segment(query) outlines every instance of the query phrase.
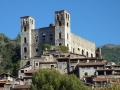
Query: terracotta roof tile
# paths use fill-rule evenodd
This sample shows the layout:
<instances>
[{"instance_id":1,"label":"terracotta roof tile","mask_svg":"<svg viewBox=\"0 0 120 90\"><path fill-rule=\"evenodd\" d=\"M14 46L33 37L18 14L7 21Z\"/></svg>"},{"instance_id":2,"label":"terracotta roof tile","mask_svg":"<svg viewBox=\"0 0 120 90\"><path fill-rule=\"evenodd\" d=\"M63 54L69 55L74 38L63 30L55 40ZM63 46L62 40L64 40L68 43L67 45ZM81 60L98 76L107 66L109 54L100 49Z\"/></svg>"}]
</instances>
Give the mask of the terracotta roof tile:
<instances>
[{"instance_id":1,"label":"terracotta roof tile","mask_svg":"<svg viewBox=\"0 0 120 90\"><path fill-rule=\"evenodd\" d=\"M5 90L4 87L0 87L0 90Z\"/></svg>"},{"instance_id":2,"label":"terracotta roof tile","mask_svg":"<svg viewBox=\"0 0 120 90\"><path fill-rule=\"evenodd\" d=\"M116 81L115 78L96 78L92 81L111 81L115 82Z\"/></svg>"},{"instance_id":3,"label":"terracotta roof tile","mask_svg":"<svg viewBox=\"0 0 120 90\"><path fill-rule=\"evenodd\" d=\"M101 65L105 65L105 62L90 62L88 63L79 63L78 66L94 66Z\"/></svg>"},{"instance_id":4,"label":"terracotta roof tile","mask_svg":"<svg viewBox=\"0 0 120 90\"><path fill-rule=\"evenodd\" d=\"M33 73L38 71L36 70L29 70L25 72L25 74L29 73Z\"/></svg>"},{"instance_id":5,"label":"terracotta roof tile","mask_svg":"<svg viewBox=\"0 0 120 90\"><path fill-rule=\"evenodd\" d=\"M30 87L30 85L16 85L13 89L13 90L20 89L29 89Z\"/></svg>"},{"instance_id":6,"label":"terracotta roof tile","mask_svg":"<svg viewBox=\"0 0 120 90\"><path fill-rule=\"evenodd\" d=\"M18 70L31 66L32 65L26 65L22 67L17 69Z\"/></svg>"},{"instance_id":7,"label":"terracotta roof tile","mask_svg":"<svg viewBox=\"0 0 120 90\"><path fill-rule=\"evenodd\" d=\"M26 76L22 77L27 79L29 78L32 78L32 76Z\"/></svg>"}]
</instances>

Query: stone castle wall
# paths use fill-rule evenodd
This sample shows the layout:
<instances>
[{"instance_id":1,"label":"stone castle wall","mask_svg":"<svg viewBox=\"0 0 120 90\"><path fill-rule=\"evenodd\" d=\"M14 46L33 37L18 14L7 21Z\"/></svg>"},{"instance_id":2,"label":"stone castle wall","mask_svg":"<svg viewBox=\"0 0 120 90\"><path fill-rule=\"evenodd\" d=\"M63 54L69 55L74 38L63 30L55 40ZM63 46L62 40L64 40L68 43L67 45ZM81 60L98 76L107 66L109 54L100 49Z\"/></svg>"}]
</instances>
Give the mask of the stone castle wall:
<instances>
[{"instance_id":1,"label":"stone castle wall","mask_svg":"<svg viewBox=\"0 0 120 90\"><path fill-rule=\"evenodd\" d=\"M88 53L88 57L91 57L91 53L92 54L94 58L95 54L95 44L94 43L87 40L76 35L72 33L71 34L71 44L72 50L71 48L72 52L74 52L80 54L86 55L87 51ZM83 54L82 52L83 49Z\"/></svg>"}]
</instances>

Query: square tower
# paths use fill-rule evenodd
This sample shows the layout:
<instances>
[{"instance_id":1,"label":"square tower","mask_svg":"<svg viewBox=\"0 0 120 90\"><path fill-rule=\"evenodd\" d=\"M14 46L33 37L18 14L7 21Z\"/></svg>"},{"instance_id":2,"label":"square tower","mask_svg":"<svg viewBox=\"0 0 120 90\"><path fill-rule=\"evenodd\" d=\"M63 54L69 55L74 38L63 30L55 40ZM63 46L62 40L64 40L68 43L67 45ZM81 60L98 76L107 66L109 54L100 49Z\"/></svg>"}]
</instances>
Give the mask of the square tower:
<instances>
[{"instance_id":1,"label":"square tower","mask_svg":"<svg viewBox=\"0 0 120 90\"><path fill-rule=\"evenodd\" d=\"M55 14L55 46L61 46L59 45L66 46L70 49L68 50L71 51L71 38L70 23L70 15L67 11L63 10L59 11L56 11Z\"/></svg>"},{"instance_id":2,"label":"square tower","mask_svg":"<svg viewBox=\"0 0 120 90\"><path fill-rule=\"evenodd\" d=\"M21 17L21 59L27 59L31 58L31 30L34 29L34 19L32 17L28 16L23 16L25 17Z\"/></svg>"}]
</instances>

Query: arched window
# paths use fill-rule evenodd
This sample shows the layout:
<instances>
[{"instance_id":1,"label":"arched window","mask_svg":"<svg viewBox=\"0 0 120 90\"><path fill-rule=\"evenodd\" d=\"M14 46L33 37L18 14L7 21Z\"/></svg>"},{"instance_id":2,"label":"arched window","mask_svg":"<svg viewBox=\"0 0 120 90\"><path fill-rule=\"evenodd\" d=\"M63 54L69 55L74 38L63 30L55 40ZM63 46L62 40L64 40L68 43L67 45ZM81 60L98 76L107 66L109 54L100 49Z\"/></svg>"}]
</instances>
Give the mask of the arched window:
<instances>
[{"instance_id":1,"label":"arched window","mask_svg":"<svg viewBox=\"0 0 120 90\"><path fill-rule=\"evenodd\" d=\"M61 21L59 21L59 26L62 26Z\"/></svg>"},{"instance_id":2,"label":"arched window","mask_svg":"<svg viewBox=\"0 0 120 90\"><path fill-rule=\"evenodd\" d=\"M61 31L59 34L59 40L61 37Z\"/></svg>"},{"instance_id":3,"label":"arched window","mask_svg":"<svg viewBox=\"0 0 120 90\"><path fill-rule=\"evenodd\" d=\"M82 50L82 55L84 55L84 50Z\"/></svg>"},{"instance_id":4,"label":"arched window","mask_svg":"<svg viewBox=\"0 0 120 90\"><path fill-rule=\"evenodd\" d=\"M25 46L24 48L24 53L26 53L27 52L27 48Z\"/></svg>"},{"instance_id":5,"label":"arched window","mask_svg":"<svg viewBox=\"0 0 120 90\"><path fill-rule=\"evenodd\" d=\"M93 57L93 54L91 52L91 57Z\"/></svg>"},{"instance_id":6,"label":"arched window","mask_svg":"<svg viewBox=\"0 0 120 90\"><path fill-rule=\"evenodd\" d=\"M57 20L59 20L59 15L57 15Z\"/></svg>"},{"instance_id":7,"label":"arched window","mask_svg":"<svg viewBox=\"0 0 120 90\"><path fill-rule=\"evenodd\" d=\"M26 26L24 26L24 32L26 32Z\"/></svg>"},{"instance_id":8,"label":"arched window","mask_svg":"<svg viewBox=\"0 0 120 90\"><path fill-rule=\"evenodd\" d=\"M67 21L67 28L69 26Z\"/></svg>"},{"instance_id":9,"label":"arched window","mask_svg":"<svg viewBox=\"0 0 120 90\"><path fill-rule=\"evenodd\" d=\"M86 52L86 57L88 57L88 52Z\"/></svg>"},{"instance_id":10,"label":"arched window","mask_svg":"<svg viewBox=\"0 0 120 90\"><path fill-rule=\"evenodd\" d=\"M69 13L68 15L68 21L69 19Z\"/></svg>"},{"instance_id":11,"label":"arched window","mask_svg":"<svg viewBox=\"0 0 120 90\"><path fill-rule=\"evenodd\" d=\"M28 42L27 41L26 36L24 39L24 43Z\"/></svg>"},{"instance_id":12,"label":"arched window","mask_svg":"<svg viewBox=\"0 0 120 90\"><path fill-rule=\"evenodd\" d=\"M67 12L66 14L66 20L67 18Z\"/></svg>"}]
</instances>

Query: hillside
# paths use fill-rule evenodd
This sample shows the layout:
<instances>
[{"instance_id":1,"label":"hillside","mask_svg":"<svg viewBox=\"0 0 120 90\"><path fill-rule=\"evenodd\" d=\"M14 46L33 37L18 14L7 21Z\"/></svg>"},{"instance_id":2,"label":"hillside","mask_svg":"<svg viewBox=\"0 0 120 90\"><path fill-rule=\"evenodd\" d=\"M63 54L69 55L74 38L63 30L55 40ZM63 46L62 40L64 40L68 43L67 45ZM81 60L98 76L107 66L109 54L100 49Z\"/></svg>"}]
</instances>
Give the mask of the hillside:
<instances>
[{"instance_id":1,"label":"hillside","mask_svg":"<svg viewBox=\"0 0 120 90\"><path fill-rule=\"evenodd\" d=\"M18 34L18 36L13 40L9 39L8 37L3 34L0 34L0 73L4 72L8 72L16 76L17 74L17 70L15 69L19 68L20 60L20 34ZM103 57L108 61L117 62L115 63L120 64L120 45L117 45L110 44L102 46L101 50L102 52Z\"/></svg>"},{"instance_id":2,"label":"hillside","mask_svg":"<svg viewBox=\"0 0 120 90\"><path fill-rule=\"evenodd\" d=\"M102 45L101 51L104 58L108 61L117 62L115 63L120 64L120 45L108 44L103 46Z\"/></svg>"},{"instance_id":3,"label":"hillside","mask_svg":"<svg viewBox=\"0 0 120 90\"><path fill-rule=\"evenodd\" d=\"M0 73L5 72L10 73L16 76L17 74L17 70L15 69L19 68L20 54L20 35L19 35L13 40L10 39L3 34L0 34Z\"/></svg>"}]
</instances>

